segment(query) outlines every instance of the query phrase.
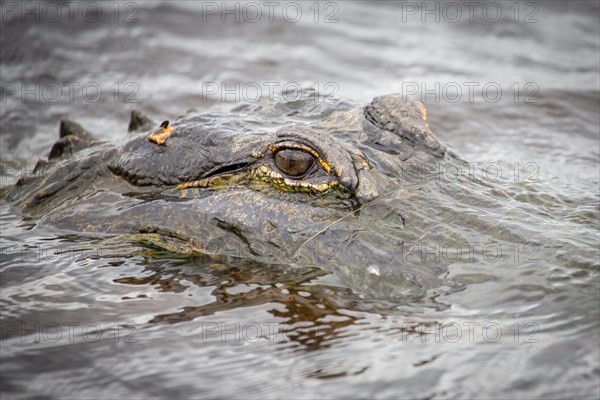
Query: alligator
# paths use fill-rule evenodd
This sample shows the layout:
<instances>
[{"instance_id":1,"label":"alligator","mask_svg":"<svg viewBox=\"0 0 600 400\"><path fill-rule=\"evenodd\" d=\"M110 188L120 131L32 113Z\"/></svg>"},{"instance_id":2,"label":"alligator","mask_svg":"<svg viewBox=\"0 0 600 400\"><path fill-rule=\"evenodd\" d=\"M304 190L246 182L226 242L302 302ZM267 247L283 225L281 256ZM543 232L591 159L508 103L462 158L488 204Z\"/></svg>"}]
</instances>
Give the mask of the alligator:
<instances>
[{"instance_id":1,"label":"alligator","mask_svg":"<svg viewBox=\"0 0 600 400\"><path fill-rule=\"evenodd\" d=\"M468 164L440 141L429 127L424 105L400 95L378 96L365 106L308 95L289 101L282 99L245 104L225 104L205 112L191 112L171 122L156 123L137 110L132 112L128 133L121 144L106 143L77 124L66 120L61 123L59 140L52 147L47 161L40 160L31 174L20 178L13 186L3 189L2 197L22 214L35 219L39 224L85 235L99 235L158 246L169 251L244 258L322 268L364 297L401 297L422 296L428 289L458 285L448 277L448 266L456 262L484 263L492 249L507 249L516 244L532 250L548 244L534 224L548 221L548 211L520 200L520 189L474 177Z\"/></svg>"}]
</instances>

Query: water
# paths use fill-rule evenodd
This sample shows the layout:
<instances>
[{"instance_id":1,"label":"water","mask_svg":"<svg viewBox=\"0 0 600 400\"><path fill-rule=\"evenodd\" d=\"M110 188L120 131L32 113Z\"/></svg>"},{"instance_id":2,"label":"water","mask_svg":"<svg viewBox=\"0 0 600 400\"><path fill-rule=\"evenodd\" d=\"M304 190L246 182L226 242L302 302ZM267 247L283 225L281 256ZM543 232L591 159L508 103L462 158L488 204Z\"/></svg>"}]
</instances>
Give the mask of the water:
<instances>
[{"instance_id":1,"label":"water","mask_svg":"<svg viewBox=\"0 0 600 400\"><path fill-rule=\"evenodd\" d=\"M273 22L269 22L267 5L257 3L264 14L258 23L242 11L238 25L211 13L213 3L168 2L106 4L102 18L93 23L93 14L75 11L72 21L65 7L57 21L50 21L51 3L37 3L38 19L12 3L2 3L1 68L2 93L1 122L2 185L9 184L46 154L55 138L59 118L67 115L111 142L123 141L130 110L139 107L158 120L174 118L192 107L202 112L224 101L253 100L257 89L267 96L269 88L318 87L321 91L361 105L382 94L405 91L426 103L431 126L445 145L479 167L500 165L506 187L517 194L515 226L564 244L564 250L542 248L531 260L527 248L511 249L499 263L455 262L448 267L449 282L460 282L460 290L435 289L423 302L375 301L361 295L321 269L228 258L178 256L150 246L137 246L46 229L2 204L1 314L2 397L230 397L525 398L596 398L600 395L598 218L599 182L599 8L597 2L479 3L470 22L466 5L456 23L451 9L439 9L440 20L403 2L345 2L302 3L303 16L296 23L291 9L276 8ZM366 274L376 279L385 272L381 265L365 265ZM502 17L495 22L495 5L502 5ZM70 94L68 82L79 83Z\"/></svg>"}]
</instances>

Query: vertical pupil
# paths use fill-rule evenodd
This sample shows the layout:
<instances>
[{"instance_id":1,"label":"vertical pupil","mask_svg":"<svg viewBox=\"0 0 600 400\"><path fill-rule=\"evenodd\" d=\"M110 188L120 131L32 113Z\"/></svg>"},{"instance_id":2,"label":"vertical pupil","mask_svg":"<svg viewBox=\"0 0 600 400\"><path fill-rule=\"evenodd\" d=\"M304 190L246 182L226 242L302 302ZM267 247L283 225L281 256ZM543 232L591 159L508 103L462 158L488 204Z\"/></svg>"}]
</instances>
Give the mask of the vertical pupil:
<instances>
[{"instance_id":1,"label":"vertical pupil","mask_svg":"<svg viewBox=\"0 0 600 400\"><path fill-rule=\"evenodd\" d=\"M288 149L279 151L275 154L275 164L279 170L288 175L296 177L306 173L314 163L314 157L310 154L300 150L292 150Z\"/></svg>"}]
</instances>

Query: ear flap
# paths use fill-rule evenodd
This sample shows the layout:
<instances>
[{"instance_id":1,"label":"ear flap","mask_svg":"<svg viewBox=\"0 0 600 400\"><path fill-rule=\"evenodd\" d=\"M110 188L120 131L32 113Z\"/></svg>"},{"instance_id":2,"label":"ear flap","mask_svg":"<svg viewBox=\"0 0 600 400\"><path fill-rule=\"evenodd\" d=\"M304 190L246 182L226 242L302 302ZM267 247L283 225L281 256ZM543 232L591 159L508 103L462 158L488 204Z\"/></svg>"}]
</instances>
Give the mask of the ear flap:
<instances>
[{"instance_id":1,"label":"ear flap","mask_svg":"<svg viewBox=\"0 0 600 400\"><path fill-rule=\"evenodd\" d=\"M375 98L371 103L364 108L366 119L381 129L387 130L411 142L415 145L424 147L431 151L435 155L442 156L445 151L444 147L438 140L427 124L427 113L423 104L409 99L403 99L401 95L388 95Z\"/></svg>"}]
</instances>

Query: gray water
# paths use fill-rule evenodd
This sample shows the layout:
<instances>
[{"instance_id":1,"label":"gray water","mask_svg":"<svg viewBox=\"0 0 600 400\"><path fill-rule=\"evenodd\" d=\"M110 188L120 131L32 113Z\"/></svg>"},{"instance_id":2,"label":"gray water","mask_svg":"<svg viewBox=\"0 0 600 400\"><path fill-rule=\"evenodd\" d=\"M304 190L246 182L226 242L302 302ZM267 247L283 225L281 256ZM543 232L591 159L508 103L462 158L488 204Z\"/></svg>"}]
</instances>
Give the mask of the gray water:
<instances>
[{"instance_id":1,"label":"gray water","mask_svg":"<svg viewBox=\"0 0 600 400\"><path fill-rule=\"evenodd\" d=\"M12 183L49 153L61 117L73 118L107 141L124 142L130 109L141 108L156 120L173 119L190 109L209 110L223 102L248 101L298 87L310 87L360 106L378 95L401 92L426 103L431 127L445 144L474 166L499 165L503 181L522 191L520 201L547 211L546 223L530 231L545 232L570 249L567 257L555 249L536 252L523 247L509 248L499 262L452 262L447 273L465 285L461 290L431 293L427 302L381 302L374 305L319 268L254 262L234 257L179 256L162 250L54 231L2 204L0 383L3 398L187 398L191 397L312 398L598 398L600 394L599 170L600 35L598 2L475 2L472 9L460 1L454 9L432 1L419 10L420 2L303 2L274 4L272 22L265 2L244 3L223 22L219 11L235 2L129 2L104 4L101 18L88 3L72 2L73 8L52 1L43 3L2 2L0 49L2 186ZM531 222L525 219L516 222L526 231Z\"/></svg>"}]
</instances>

